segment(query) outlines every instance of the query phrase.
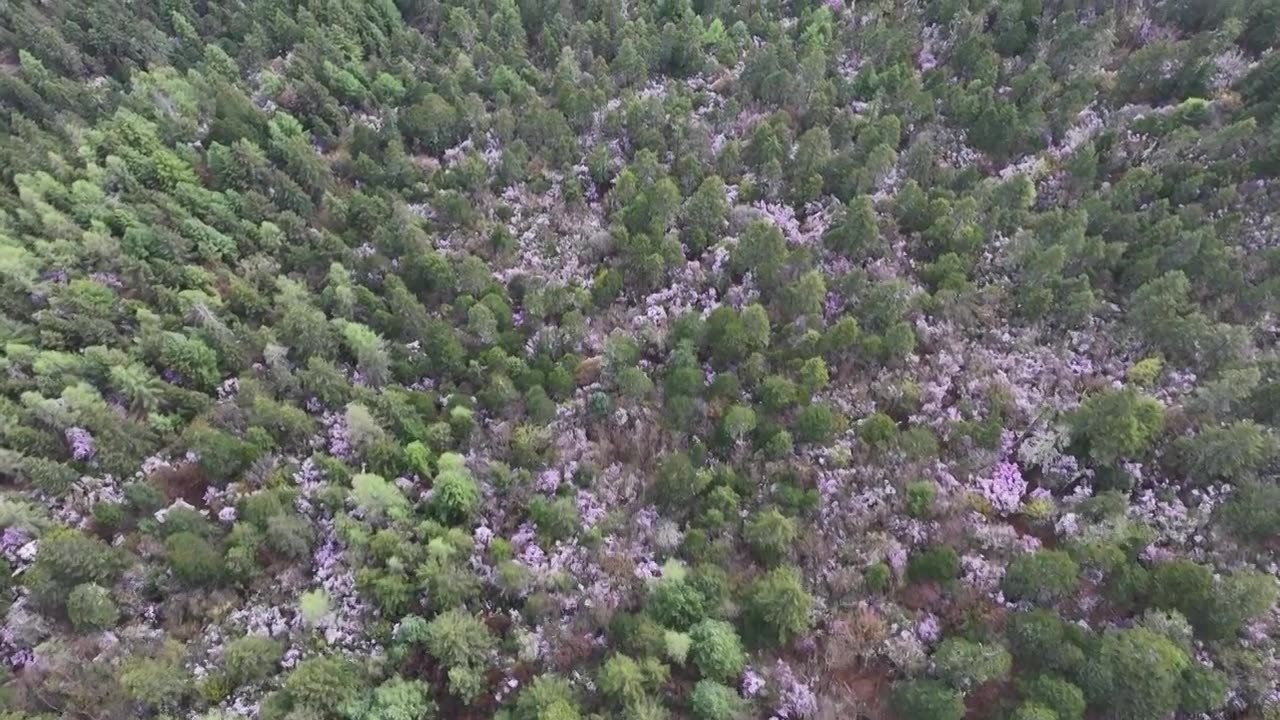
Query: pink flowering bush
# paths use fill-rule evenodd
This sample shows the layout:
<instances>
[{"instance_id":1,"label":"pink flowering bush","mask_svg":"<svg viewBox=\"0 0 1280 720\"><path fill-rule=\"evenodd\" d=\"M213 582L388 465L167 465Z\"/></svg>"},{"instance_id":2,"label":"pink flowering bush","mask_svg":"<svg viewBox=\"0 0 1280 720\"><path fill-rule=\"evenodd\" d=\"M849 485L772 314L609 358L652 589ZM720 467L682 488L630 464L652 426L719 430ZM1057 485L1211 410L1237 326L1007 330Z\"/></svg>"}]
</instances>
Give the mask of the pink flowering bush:
<instances>
[{"instance_id":1,"label":"pink flowering bush","mask_svg":"<svg viewBox=\"0 0 1280 720\"><path fill-rule=\"evenodd\" d=\"M1017 464L1009 462L1002 462L997 464L990 474L977 479L974 485L980 496L987 501L995 512L1004 516L1017 511L1021 505L1028 486Z\"/></svg>"}]
</instances>

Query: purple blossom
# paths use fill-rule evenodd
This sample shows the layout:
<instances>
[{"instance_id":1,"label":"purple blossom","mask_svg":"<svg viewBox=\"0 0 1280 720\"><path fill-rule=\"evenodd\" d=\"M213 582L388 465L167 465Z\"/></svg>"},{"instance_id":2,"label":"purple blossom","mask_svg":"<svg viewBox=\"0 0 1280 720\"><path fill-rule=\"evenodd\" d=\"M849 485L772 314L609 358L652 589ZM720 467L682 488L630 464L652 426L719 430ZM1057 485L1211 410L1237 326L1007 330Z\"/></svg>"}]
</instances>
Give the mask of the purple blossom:
<instances>
[{"instance_id":1,"label":"purple blossom","mask_svg":"<svg viewBox=\"0 0 1280 720\"><path fill-rule=\"evenodd\" d=\"M560 470L554 468L550 468L539 473L535 481L534 486L538 492L550 495L555 493L562 481L562 475Z\"/></svg>"},{"instance_id":2,"label":"purple blossom","mask_svg":"<svg viewBox=\"0 0 1280 720\"><path fill-rule=\"evenodd\" d=\"M34 662L35 658L34 649L22 645L10 628L6 627L0 630L0 661L14 671L18 670Z\"/></svg>"},{"instance_id":3,"label":"purple blossom","mask_svg":"<svg viewBox=\"0 0 1280 720\"><path fill-rule=\"evenodd\" d=\"M774 680L778 687L778 704L771 720L791 720L814 717L818 709L817 697L809 684L795 675L791 668L785 661L779 660L774 667Z\"/></svg>"},{"instance_id":4,"label":"purple blossom","mask_svg":"<svg viewBox=\"0 0 1280 720\"><path fill-rule=\"evenodd\" d=\"M764 678L752 668L748 666L743 673L741 683L741 694L746 697L755 697L764 689L766 682Z\"/></svg>"},{"instance_id":5,"label":"purple blossom","mask_svg":"<svg viewBox=\"0 0 1280 720\"><path fill-rule=\"evenodd\" d=\"M994 469L990 477L979 478L975 484L977 492L988 501L996 512L1004 516L1017 511L1021 504L1028 485L1017 464L1009 462L1000 462Z\"/></svg>"},{"instance_id":6,"label":"purple blossom","mask_svg":"<svg viewBox=\"0 0 1280 720\"><path fill-rule=\"evenodd\" d=\"M1143 560L1150 564L1160 564L1174 559L1175 553L1167 548L1164 548L1154 544L1150 544L1144 548L1140 555Z\"/></svg>"},{"instance_id":7,"label":"purple blossom","mask_svg":"<svg viewBox=\"0 0 1280 720\"><path fill-rule=\"evenodd\" d=\"M981 555L966 554L962 558L963 577L966 583L989 594L993 594L997 592L1005 571L1002 565L990 562Z\"/></svg>"},{"instance_id":8,"label":"purple blossom","mask_svg":"<svg viewBox=\"0 0 1280 720\"><path fill-rule=\"evenodd\" d=\"M357 591L355 576L348 563L343 545L338 536L333 520L327 518L321 521L323 540L313 554L313 576L330 600L332 610L322 623L325 640L328 644L341 647L352 648L359 646L365 636L366 616L372 611Z\"/></svg>"},{"instance_id":9,"label":"purple blossom","mask_svg":"<svg viewBox=\"0 0 1280 720\"><path fill-rule=\"evenodd\" d=\"M1201 496L1192 495L1201 501L1197 506L1190 507L1174 494L1147 489L1142 491L1129 507L1129 515L1142 521L1154 529L1161 539L1177 542L1185 542L1195 536L1208 520L1208 515L1216 501L1207 495Z\"/></svg>"},{"instance_id":10,"label":"purple blossom","mask_svg":"<svg viewBox=\"0 0 1280 720\"><path fill-rule=\"evenodd\" d=\"M325 446L329 455L335 458L346 460L352 459L354 453L350 433L343 413L330 413L323 414L321 421L326 430Z\"/></svg>"},{"instance_id":11,"label":"purple blossom","mask_svg":"<svg viewBox=\"0 0 1280 720\"><path fill-rule=\"evenodd\" d=\"M923 645L913 632L907 629L903 629L886 640L883 648L884 656L894 665L899 668L910 671L914 671L923 667L928 656Z\"/></svg>"},{"instance_id":12,"label":"purple blossom","mask_svg":"<svg viewBox=\"0 0 1280 720\"><path fill-rule=\"evenodd\" d=\"M292 479L301 489L303 498L308 498L314 495L323 485L324 477L323 471L311 458L307 458L293 474Z\"/></svg>"},{"instance_id":13,"label":"purple blossom","mask_svg":"<svg viewBox=\"0 0 1280 720\"><path fill-rule=\"evenodd\" d=\"M0 554L11 563L18 559L18 552L31 541L21 529L11 526L4 529L3 534L0 534Z\"/></svg>"},{"instance_id":14,"label":"purple blossom","mask_svg":"<svg viewBox=\"0 0 1280 720\"><path fill-rule=\"evenodd\" d=\"M89 431L81 427L76 426L66 429L64 434L72 453L73 458L78 461L84 461L92 458L96 450L93 436Z\"/></svg>"},{"instance_id":15,"label":"purple blossom","mask_svg":"<svg viewBox=\"0 0 1280 720\"><path fill-rule=\"evenodd\" d=\"M900 576L905 572L907 561L907 551L901 544L896 543L886 552L886 561L894 572Z\"/></svg>"},{"instance_id":16,"label":"purple blossom","mask_svg":"<svg viewBox=\"0 0 1280 720\"><path fill-rule=\"evenodd\" d=\"M585 528L589 529L594 527L607 515L607 507L592 493L581 489L577 495L576 502L580 518Z\"/></svg>"},{"instance_id":17,"label":"purple blossom","mask_svg":"<svg viewBox=\"0 0 1280 720\"><path fill-rule=\"evenodd\" d=\"M1080 528L1079 517L1074 513L1068 513L1060 517L1055 525L1055 533L1061 536L1069 537L1078 533Z\"/></svg>"},{"instance_id":18,"label":"purple blossom","mask_svg":"<svg viewBox=\"0 0 1280 720\"><path fill-rule=\"evenodd\" d=\"M933 643L940 639L941 635L941 627L938 618L932 614L926 614L916 626L916 633L920 640L926 643Z\"/></svg>"},{"instance_id":19,"label":"purple blossom","mask_svg":"<svg viewBox=\"0 0 1280 720\"><path fill-rule=\"evenodd\" d=\"M612 610L620 606L623 600L623 595L606 580L597 580L586 588L584 606L591 608L600 608L608 610Z\"/></svg>"},{"instance_id":20,"label":"purple blossom","mask_svg":"<svg viewBox=\"0 0 1280 720\"><path fill-rule=\"evenodd\" d=\"M642 580L646 581L655 579L661 576L661 566L656 562L650 558L641 558L636 561L633 573L636 578Z\"/></svg>"},{"instance_id":21,"label":"purple blossom","mask_svg":"<svg viewBox=\"0 0 1280 720\"><path fill-rule=\"evenodd\" d=\"M158 472L173 469L173 465L169 458L161 455L151 455L144 460L140 469L139 474L142 478L148 477Z\"/></svg>"},{"instance_id":22,"label":"purple blossom","mask_svg":"<svg viewBox=\"0 0 1280 720\"><path fill-rule=\"evenodd\" d=\"M95 272L90 275L90 278L101 284L109 287L118 289L123 287L123 284L115 274L106 272Z\"/></svg>"},{"instance_id":23,"label":"purple blossom","mask_svg":"<svg viewBox=\"0 0 1280 720\"><path fill-rule=\"evenodd\" d=\"M239 393L239 379L233 377L225 380L219 387L217 391L218 399L225 400L233 398Z\"/></svg>"}]
</instances>

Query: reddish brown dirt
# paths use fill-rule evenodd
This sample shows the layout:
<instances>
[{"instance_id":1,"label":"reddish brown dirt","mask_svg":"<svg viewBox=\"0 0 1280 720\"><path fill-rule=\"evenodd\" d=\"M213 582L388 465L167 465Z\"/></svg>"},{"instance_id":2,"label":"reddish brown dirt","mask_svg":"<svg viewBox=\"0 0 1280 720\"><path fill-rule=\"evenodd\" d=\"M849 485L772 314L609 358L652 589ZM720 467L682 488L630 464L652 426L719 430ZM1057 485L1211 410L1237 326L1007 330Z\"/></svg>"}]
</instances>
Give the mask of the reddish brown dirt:
<instances>
[{"instance_id":1,"label":"reddish brown dirt","mask_svg":"<svg viewBox=\"0 0 1280 720\"><path fill-rule=\"evenodd\" d=\"M938 614L949 604L944 590L941 584L930 582L909 583L898 592L898 598L902 605L913 610L925 610Z\"/></svg>"},{"instance_id":2,"label":"reddish brown dirt","mask_svg":"<svg viewBox=\"0 0 1280 720\"><path fill-rule=\"evenodd\" d=\"M976 688L966 697L966 720L984 720L998 715L1003 704L1014 695L1011 685L1008 681L987 683Z\"/></svg>"},{"instance_id":3,"label":"reddish brown dirt","mask_svg":"<svg viewBox=\"0 0 1280 720\"><path fill-rule=\"evenodd\" d=\"M1051 525L1042 523L1037 525L1024 516L1014 515L1008 519L1008 523L1017 531L1020 536L1029 536L1037 538L1045 549L1054 549L1057 545L1057 537Z\"/></svg>"},{"instance_id":4,"label":"reddish brown dirt","mask_svg":"<svg viewBox=\"0 0 1280 720\"><path fill-rule=\"evenodd\" d=\"M893 678L891 670L886 666L876 663L854 666L829 673L825 679L822 688L823 693L853 708L858 708L857 717L850 717L845 720L889 720L892 716L888 708L889 691Z\"/></svg>"},{"instance_id":5,"label":"reddish brown dirt","mask_svg":"<svg viewBox=\"0 0 1280 720\"><path fill-rule=\"evenodd\" d=\"M163 491L168 501L172 502L181 499L193 506L198 508L204 506L204 496L209 484L197 464L186 464L178 467L162 469L152 474L149 479Z\"/></svg>"}]
</instances>

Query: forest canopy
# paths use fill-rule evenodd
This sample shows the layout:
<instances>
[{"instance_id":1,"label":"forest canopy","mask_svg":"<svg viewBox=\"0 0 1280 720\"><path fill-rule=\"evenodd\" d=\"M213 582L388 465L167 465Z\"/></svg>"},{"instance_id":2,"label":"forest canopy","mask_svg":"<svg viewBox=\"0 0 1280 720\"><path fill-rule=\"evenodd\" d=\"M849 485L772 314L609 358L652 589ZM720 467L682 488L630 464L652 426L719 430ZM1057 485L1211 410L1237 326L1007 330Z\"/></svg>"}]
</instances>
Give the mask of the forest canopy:
<instances>
[{"instance_id":1,"label":"forest canopy","mask_svg":"<svg viewBox=\"0 0 1280 720\"><path fill-rule=\"evenodd\" d=\"M793 0L249 0L14 0L0 13L0 720L446 720L837 720L1280 718L1280 352L1280 0Z\"/></svg>"}]
</instances>

